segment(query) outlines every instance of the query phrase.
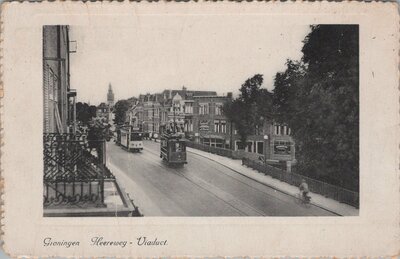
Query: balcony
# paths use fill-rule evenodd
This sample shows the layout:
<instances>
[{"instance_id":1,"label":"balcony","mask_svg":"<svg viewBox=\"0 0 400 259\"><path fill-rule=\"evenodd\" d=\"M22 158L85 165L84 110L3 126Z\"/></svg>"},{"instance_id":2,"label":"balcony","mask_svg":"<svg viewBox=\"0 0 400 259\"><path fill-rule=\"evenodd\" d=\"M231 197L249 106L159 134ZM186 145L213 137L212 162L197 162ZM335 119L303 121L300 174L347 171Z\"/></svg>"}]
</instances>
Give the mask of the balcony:
<instances>
[{"instance_id":1,"label":"balcony","mask_svg":"<svg viewBox=\"0 0 400 259\"><path fill-rule=\"evenodd\" d=\"M73 134L67 133L62 134L56 133L47 133L43 135L44 153L44 174L43 178L44 186L43 200L44 212L44 216L105 216L109 215L128 216L140 216L138 208L134 206L128 195L123 191L112 173L105 164L105 140L96 141L95 145L86 141L86 135ZM89 149L89 144L96 147L96 154Z\"/></svg>"}]
</instances>

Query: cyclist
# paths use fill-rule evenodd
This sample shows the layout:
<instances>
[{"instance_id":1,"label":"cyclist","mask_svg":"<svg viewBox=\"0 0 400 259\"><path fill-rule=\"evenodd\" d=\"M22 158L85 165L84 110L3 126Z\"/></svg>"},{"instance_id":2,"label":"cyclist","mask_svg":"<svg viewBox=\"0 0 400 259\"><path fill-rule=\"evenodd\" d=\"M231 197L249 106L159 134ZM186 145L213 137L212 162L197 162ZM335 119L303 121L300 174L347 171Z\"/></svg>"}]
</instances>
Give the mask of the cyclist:
<instances>
[{"instance_id":1,"label":"cyclist","mask_svg":"<svg viewBox=\"0 0 400 259\"><path fill-rule=\"evenodd\" d=\"M309 191L308 184L307 184L305 179L303 179L302 182L299 187L301 193L304 200L308 201L309 196L308 195Z\"/></svg>"}]
</instances>

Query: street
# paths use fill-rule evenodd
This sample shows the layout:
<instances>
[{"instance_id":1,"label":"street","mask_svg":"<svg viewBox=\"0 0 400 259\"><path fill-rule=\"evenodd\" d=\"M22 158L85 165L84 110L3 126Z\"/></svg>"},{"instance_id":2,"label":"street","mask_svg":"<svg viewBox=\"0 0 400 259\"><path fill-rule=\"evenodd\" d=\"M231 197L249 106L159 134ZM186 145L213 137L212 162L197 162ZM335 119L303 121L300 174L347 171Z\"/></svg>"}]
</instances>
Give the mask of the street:
<instances>
[{"instance_id":1,"label":"street","mask_svg":"<svg viewBox=\"0 0 400 259\"><path fill-rule=\"evenodd\" d=\"M107 164L122 186L145 216L336 216L321 208L311 205L297 204L294 197L282 193L242 175L219 163L188 151L187 156L188 163L182 167L172 167L163 162L159 155L159 143L151 141L143 141L144 149L141 153L130 153L110 141L107 145ZM219 157L215 155L216 160Z\"/></svg>"}]
</instances>

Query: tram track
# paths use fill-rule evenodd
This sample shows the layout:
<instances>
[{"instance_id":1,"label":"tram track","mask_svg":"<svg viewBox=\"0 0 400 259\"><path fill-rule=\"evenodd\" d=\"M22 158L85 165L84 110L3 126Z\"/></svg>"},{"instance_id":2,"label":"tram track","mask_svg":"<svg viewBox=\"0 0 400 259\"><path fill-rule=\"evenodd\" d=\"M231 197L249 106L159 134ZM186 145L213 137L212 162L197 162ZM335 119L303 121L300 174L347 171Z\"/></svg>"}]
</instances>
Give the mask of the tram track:
<instances>
[{"instance_id":1,"label":"tram track","mask_svg":"<svg viewBox=\"0 0 400 259\"><path fill-rule=\"evenodd\" d=\"M271 187L256 181L255 182L263 186L266 186L272 189L276 192L278 192L282 194L287 197L287 199L283 199L276 195L274 195L254 186L249 184L245 181L238 179L238 176L233 176L230 174L216 168L214 169L223 174L229 177L242 184L243 184L256 191L262 193L270 198L275 200L279 200L284 203L288 203L288 200L293 201L297 198L288 194L272 188ZM218 162L196 153L195 152L187 151L189 153L193 154L192 159L197 159L195 160L202 161L198 157L204 158L209 160L226 168L227 168L236 174L238 174L239 173L229 167ZM309 204L312 206L310 207L318 208L338 216L342 216L341 215L320 206L318 206L314 204ZM312 216L318 216L319 214L311 212L308 207L307 210L311 215ZM149 148L145 148L151 153L157 155L154 151ZM243 177L253 180L252 179L246 176ZM261 214L265 216L266 216L265 213L259 213ZM242 176L242 173L238 175ZM185 177L187 176L183 175L181 176Z\"/></svg>"},{"instance_id":2,"label":"tram track","mask_svg":"<svg viewBox=\"0 0 400 259\"><path fill-rule=\"evenodd\" d=\"M213 187L209 184L199 178L197 179L193 179L193 177L189 177L186 175L176 170L171 170L172 168L167 167L168 169L167 171L174 174L179 175L179 176L184 178L188 181L200 188L211 194L215 197L228 205L238 212L240 215L245 216L252 216L237 207L238 206L246 206L250 210L257 213L259 217L260 216L269 216L263 212L258 210L253 207L246 205L241 201L237 199L231 199L230 202L220 197L221 196L212 191L209 189L214 189L218 187ZM154 155L158 156L158 154L146 147L143 149ZM166 168L159 165L159 167L165 170ZM180 168L173 168L176 169L182 169ZM162 163L166 163L163 160ZM232 205L235 204L236 206Z\"/></svg>"},{"instance_id":3,"label":"tram track","mask_svg":"<svg viewBox=\"0 0 400 259\"><path fill-rule=\"evenodd\" d=\"M293 197L261 183L244 176L228 166L220 163L216 160L188 151L188 164L184 166L169 165L160 158L159 143L144 141L144 151L137 153L130 153L118 146L114 145L108 149L110 162L117 166L120 172L127 176L119 176L126 181L132 181L136 184L127 182L127 191L131 190L142 204L143 208L147 209L148 215L155 216L248 216L303 216L332 215L329 212L313 206L306 208L296 203Z\"/></svg>"},{"instance_id":4,"label":"tram track","mask_svg":"<svg viewBox=\"0 0 400 259\"><path fill-rule=\"evenodd\" d=\"M231 177L253 189L256 189L261 192L275 199L280 200L284 202L284 200L270 194L266 192L244 182L220 170L219 171L227 176ZM320 206L316 204L310 203L309 206L316 208L318 208L333 214L337 216L344 216L340 214L324 207ZM264 186L271 188L275 189L274 190L279 192L294 199L298 200L299 198L282 191L260 182L256 181L258 183ZM244 175L229 167L219 162L213 161L215 162L245 177L246 178L253 180L253 179L248 176ZM210 159L202 155L195 153L196 152L186 151L195 155L208 159ZM318 214L317 214L313 214L311 215L318 216Z\"/></svg>"}]
</instances>

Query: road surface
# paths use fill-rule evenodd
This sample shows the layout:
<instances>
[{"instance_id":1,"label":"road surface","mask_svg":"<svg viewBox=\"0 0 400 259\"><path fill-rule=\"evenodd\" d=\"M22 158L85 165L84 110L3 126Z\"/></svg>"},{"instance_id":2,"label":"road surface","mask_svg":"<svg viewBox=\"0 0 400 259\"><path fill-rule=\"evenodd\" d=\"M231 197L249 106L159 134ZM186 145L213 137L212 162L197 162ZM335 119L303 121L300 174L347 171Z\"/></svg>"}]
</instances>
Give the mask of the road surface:
<instances>
[{"instance_id":1,"label":"road surface","mask_svg":"<svg viewBox=\"0 0 400 259\"><path fill-rule=\"evenodd\" d=\"M210 159L189 152L187 153L188 163L182 167L178 168L168 166L159 156L159 143L144 140L144 150L140 153L131 153L112 142L107 143L107 164L126 191L145 216L334 216L334 214L315 206L300 204L291 196L282 193L242 175Z\"/></svg>"}]
</instances>

